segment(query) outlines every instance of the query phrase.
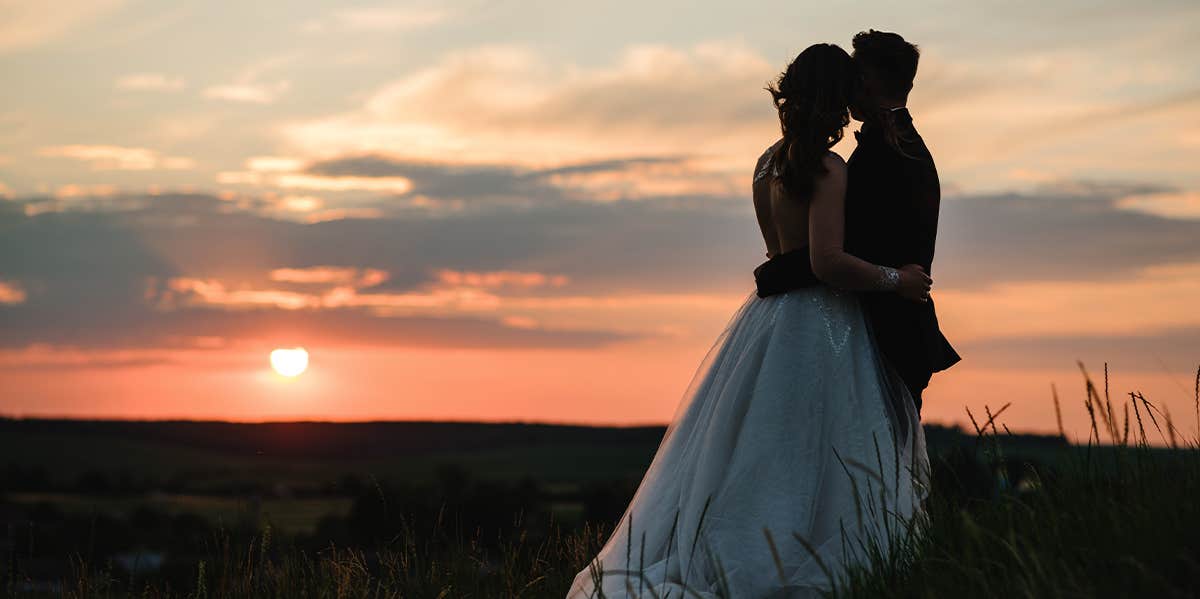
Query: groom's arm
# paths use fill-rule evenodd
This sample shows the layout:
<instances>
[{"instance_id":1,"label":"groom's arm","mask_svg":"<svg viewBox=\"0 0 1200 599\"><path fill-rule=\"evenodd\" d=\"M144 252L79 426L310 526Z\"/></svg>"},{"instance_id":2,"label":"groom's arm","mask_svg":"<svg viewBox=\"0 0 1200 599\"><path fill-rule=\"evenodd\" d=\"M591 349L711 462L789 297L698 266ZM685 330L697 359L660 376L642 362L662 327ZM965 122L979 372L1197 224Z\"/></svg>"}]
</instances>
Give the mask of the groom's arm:
<instances>
[{"instance_id":1,"label":"groom's arm","mask_svg":"<svg viewBox=\"0 0 1200 599\"><path fill-rule=\"evenodd\" d=\"M930 273L935 251L936 237L940 205L940 184L934 160L922 137L910 121L903 121L903 129L899 134L902 152L896 152L891 155L895 175L899 180L895 182L904 190L907 201L899 206L907 214L897 215L897 222L905 222L905 230L895 231L898 235L894 239L894 250L904 254L906 258L922 266Z\"/></svg>"},{"instance_id":2,"label":"groom's arm","mask_svg":"<svg viewBox=\"0 0 1200 599\"><path fill-rule=\"evenodd\" d=\"M914 260L926 268L926 272L931 272L934 257L940 208L940 183L931 157L927 157L928 161L909 165L909 182L913 204L911 208L915 217L915 226L911 233L914 245Z\"/></svg>"}]
</instances>

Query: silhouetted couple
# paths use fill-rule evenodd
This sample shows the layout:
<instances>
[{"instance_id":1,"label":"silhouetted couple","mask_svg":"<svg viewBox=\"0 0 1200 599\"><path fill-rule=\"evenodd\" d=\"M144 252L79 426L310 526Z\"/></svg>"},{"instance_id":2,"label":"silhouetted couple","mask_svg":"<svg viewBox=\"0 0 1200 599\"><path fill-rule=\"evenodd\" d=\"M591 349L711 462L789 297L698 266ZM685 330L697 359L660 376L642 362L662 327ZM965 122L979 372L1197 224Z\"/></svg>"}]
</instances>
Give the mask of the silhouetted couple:
<instances>
[{"instance_id":1,"label":"silhouetted couple","mask_svg":"<svg viewBox=\"0 0 1200 599\"><path fill-rule=\"evenodd\" d=\"M631 502L601 551L575 578L567 599L657 596L748 599L818 597L847 566L865 563L865 547L873 544L885 551L910 519L923 517L922 501L928 493L928 458L919 418L921 395L932 374L960 360L939 329L929 292L941 190L933 160L905 107L917 70L919 50L896 34L871 30L854 36L852 57L836 45L817 44L803 50L768 89L778 113L782 136L759 157L753 176L753 203L769 259L754 269L756 285L730 319L694 375ZM831 150L852 118L864 122L848 163Z\"/></svg>"}]
</instances>

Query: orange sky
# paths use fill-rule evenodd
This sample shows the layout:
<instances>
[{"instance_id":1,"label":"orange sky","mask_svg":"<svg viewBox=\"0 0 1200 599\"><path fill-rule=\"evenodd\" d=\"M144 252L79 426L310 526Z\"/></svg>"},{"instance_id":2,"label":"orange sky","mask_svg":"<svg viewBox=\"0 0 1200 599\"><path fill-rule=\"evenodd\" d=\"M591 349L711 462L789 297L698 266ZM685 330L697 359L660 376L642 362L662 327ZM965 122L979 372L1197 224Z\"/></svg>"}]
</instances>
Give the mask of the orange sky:
<instances>
[{"instance_id":1,"label":"orange sky","mask_svg":"<svg viewBox=\"0 0 1200 599\"><path fill-rule=\"evenodd\" d=\"M30 350L9 356L25 365L5 371L6 412L11 415L80 415L92 417L229 419L251 421L301 419L363 420L394 419L529 421L610 424L661 424L668 420L715 334L742 298L732 297L699 312L697 334L627 343L608 348L562 349L405 349L380 347L338 348L335 341L310 343L310 369L293 380L272 372L268 363L269 343L251 342L245 349L154 352L167 363L137 366L138 352L106 354L128 366L80 368L63 377L57 362L46 369L28 366L64 360L63 352ZM967 360L935 376L926 394L924 420L958 424L970 430L967 408L977 417L1012 401L1000 422L1014 429L1052 433L1057 430L1050 386L1057 385L1066 430L1072 439L1085 440L1090 426L1084 403L1084 379L1068 355L1041 366L990 364L964 349ZM1191 381L1169 368L1183 363L1168 358L1159 369L1111 367L1110 387L1119 411L1128 390L1142 391L1151 402L1173 414L1176 427L1189 435L1196 431ZM1102 384L1103 362L1087 363L1096 384ZM948 309L948 328L953 332L958 310ZM78 353L74 360L96 360L95 354ZM80 388L86 389L86 401L81 401Z\"/></svg>"},{"instance_id":2,"label":"orange sky","mask_svg":"<svg viewBox=\"0 0 1200 599\"><path fill-rule=\"evenodd\" d=\"M0 103L0 414L130 418L315 419L450 419L665 424L708 347L753 285L751 270L765 258L748 193L753 161L779 134L766 86L805 45L822 40L841 44L868 27L901 32L921 48L921 67L908 107L936 160L944 192L933 287L943 330L965 360L934 379L925 400L927 421L967 424L966 413L1013 402L1002 420L1015 430L1054 431L1050 384L1059 387L1067 430L1078 440L1088 430L1077 359L1097 375L1109 361L1115 397L1135 389L1170 410L1181 430L1195 434L1194 378L1200 357L1200 147L1200 5L1171 0L1132 4L1070 0L1005 7L869 2L829 9L773 0L758 7L667 2L355 5L309 0L247 7L75 0L66 11L57 3L25 3L0 24L0 64L7 86ZM289 381L268 370L269 351L295 344L311 351L310 371ZM850 131L835 149L847 157L856 143Z\"/></svg>"}]
</instances>

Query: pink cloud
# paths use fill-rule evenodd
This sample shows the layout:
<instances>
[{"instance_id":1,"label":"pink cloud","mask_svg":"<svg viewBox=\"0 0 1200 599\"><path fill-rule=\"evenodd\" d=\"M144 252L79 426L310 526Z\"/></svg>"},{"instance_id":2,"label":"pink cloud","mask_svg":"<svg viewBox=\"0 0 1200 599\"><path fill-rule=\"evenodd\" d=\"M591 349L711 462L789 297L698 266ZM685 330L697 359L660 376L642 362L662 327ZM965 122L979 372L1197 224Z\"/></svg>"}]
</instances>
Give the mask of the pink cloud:
<instances>
[{"instance_id":1,"label":"pink cloud","mask_svg":"<svg viewBox=\"0 0 1200 599\"><path fill-rule=\"evenodd\" d=\"M19 283L15 281L10 281L0 280L0 304L20 304L25 302L27 298L27 294Z\"/></svg>"},{"instance_id":2,"label":"pink cloud","mask_svg":"<svg viewBox=\"0 0 1200 599\"><path fill-rule=\"evenodd\" d=\"M447 269L439 269L435 273L439 281L446 284L489 288L507 286L526 288L549 285L560 287L568 283L568 278L564 275L548 275L537 272L528 272L504 270L498 271L458 271Z\"/></svg>"},{"instance_id":3,"label":"pink cloud","mask_svg":"<svg viewBox=\"0 0 1200 599\"><path fill-rule=\"evenodd\" d=\"M178 170L195 168L195 161L185 157L164 156L153 150L145 148L110 145L94 145L74 144L40 148L38 154L42 156L73 159L89 163L93 170L150 170L155 169Z\"/></svg>"},{"instance_id":4,"label":"pink cloud","mask_svg":"<svg viewBox=\"0 0 1200 599\"><path fill-rule=\"evenodd\" d=\"M380 269L324 266L314 266L303 268L282 268L271 270L269 277L271 281L311 284L349 284L359 288L375 286L387 280L389 276L387 272Z\"/></svg>"}]
</instances>

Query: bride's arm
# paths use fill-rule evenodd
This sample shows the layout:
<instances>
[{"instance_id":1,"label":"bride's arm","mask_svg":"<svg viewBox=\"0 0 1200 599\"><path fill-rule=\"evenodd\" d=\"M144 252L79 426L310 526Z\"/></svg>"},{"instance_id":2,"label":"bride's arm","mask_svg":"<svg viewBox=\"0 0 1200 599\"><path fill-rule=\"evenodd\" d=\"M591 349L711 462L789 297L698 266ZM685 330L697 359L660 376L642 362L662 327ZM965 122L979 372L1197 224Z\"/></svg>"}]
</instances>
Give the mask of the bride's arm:
<instances>
[{"instance_id":1,"label":"bride's arm","mask_svg":"<svg viewBox=\"0 0 1200 599\"><path fill-rule=\"evenodd\" d=\"M820 280L831 286L853 290L894 291L907 298L925 302L931 281L919 266L911 265L898 269L873 264L844 251L844 209L847 164L839 157L828 155L823 162L828 172L814 180L814 189L809 206L809 224L810 258L813 271Z\"/></svg>"}]
</instances>

